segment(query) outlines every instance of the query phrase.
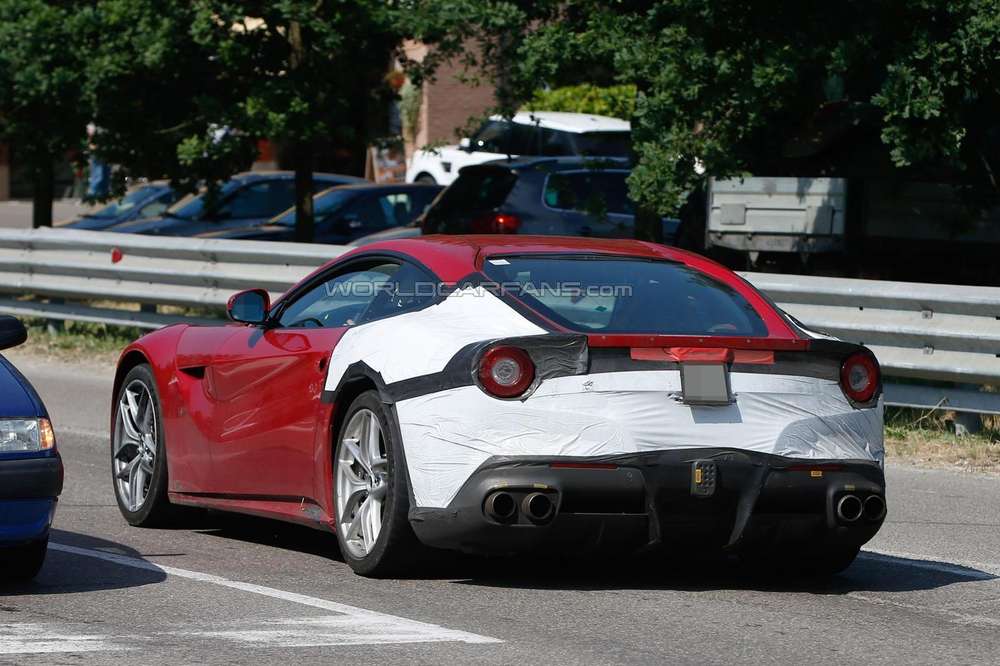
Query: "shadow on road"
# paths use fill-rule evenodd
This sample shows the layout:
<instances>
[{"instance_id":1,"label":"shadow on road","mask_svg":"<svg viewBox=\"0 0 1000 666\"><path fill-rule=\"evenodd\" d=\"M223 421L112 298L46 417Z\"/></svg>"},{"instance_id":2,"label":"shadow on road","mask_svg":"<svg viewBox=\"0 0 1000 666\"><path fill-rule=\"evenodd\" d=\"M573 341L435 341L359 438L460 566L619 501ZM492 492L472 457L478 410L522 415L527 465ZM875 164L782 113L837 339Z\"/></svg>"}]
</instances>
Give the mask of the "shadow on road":
<instances>
[{"instance_id":1,"label":"shadow on road","mask_svg":"<svg viewBox=\"0 0 1000 666\"><path fill-rule=\"evenodd\" d=\"M7 585L2 588L2 596L64 594L128 588L160 583L165 580L167 574L154 568L152 564L149 569L123 566L107 561L60 550L54 544L64 545L91 550L96 550L124 557L143 560L143 555L131 548L114 542L72 532L53 529L50 535L50 545L43 568L34 581Z\"/></svg>"},{"instance_id":2,"label":"shadow on road","mask_svg":"<svg viewBox=\"0 0 1000 666\"><path fill-rule=\"evenodd\" d=\"M695 561L657 560L650 558L632 558L534 562L523 559L468 562L464 571L455 570L443 577L460 579L455 583L473 586L566 590L645 590L666 589L692 591L723 590L748 590L839 595L858 591L881 592L902 592L931 590L958 583L998 579L995 575L975 569L936 562L862 553L852 566L837 576L824 580L805 578L779 569L768 571L746 567L733 560Z\"/></svg>"}]
</instances>

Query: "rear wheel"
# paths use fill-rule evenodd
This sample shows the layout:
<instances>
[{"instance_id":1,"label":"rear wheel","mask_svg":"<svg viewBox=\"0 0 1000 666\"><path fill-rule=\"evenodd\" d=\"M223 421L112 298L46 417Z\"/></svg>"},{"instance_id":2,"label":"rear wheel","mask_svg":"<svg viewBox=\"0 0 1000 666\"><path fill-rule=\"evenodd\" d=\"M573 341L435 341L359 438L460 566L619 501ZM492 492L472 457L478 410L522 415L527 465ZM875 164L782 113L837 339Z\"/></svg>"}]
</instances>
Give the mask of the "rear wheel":
<instances>
[{"instance_id":1,"label":"rear wheel","mask_svg":"<svg viewBox=\"0 0 1000 666\"><path fill-rule=\"evenodd\" d=\"M24 581L32 579L38 574L44 562L47 551L48 537L24 545L0 550L0 579L11 581Z\"/></svg>"},{"instance_id":2,"label":"rear wheel","mask_svg":"<svg viewBox=\"0 0 1000 666\"><path fill-rule=\"evenodd\" d=\"M148 365L138 365L126 375L116 401L116 409L111 443L112 482L120 512L131 525L148 527L166 523L175 515L167 497L167 472L160 404L152 372Z\"/></svg>"},{"instance_id":3,"label":"rear wheel","mask_svg":"<svg viewBox=\"0 0 1000 666\"><path fill-rule=\"evenodd\" d=\"M407 517L409 502L407 476L401 445L393 436L385 408L376 391L372 390L359 395L349 408L337 438L334 456L334 492L336 508L336 533L344 559L357 574L379 577L401 572L406 564L411 563L420 548Z\"/></svg>"}]
</instances>

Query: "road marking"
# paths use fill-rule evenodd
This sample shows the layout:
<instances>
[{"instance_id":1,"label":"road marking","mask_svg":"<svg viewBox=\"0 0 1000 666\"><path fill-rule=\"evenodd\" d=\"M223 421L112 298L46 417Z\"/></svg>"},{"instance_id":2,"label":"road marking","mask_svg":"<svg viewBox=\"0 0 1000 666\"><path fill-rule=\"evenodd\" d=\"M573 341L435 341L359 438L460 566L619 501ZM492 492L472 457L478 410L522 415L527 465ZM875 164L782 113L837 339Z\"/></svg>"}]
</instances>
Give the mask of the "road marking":
<instances>
[{"instance_id":1,"label":"road marking","mask_svg":"<svg viewBox=\"0 0 1000 666\"><path fill-rule=\"evenodd\" d=\"M164 573L168 575L221 586L332 612L346 617L343 623L354 622L350 634L356 637L356 643L439 642L460 642L482 644L504 642L499 639L451 629L432 624L381 613L323 599L254 584L230 580L219 576L161 565L139 559L106 552L50 542L49 549L81 556L94 558L133 568ZM368 627L372 630L370 640L364 640ZM255 642L249 638L254 632L242 632L249 642ZM335 633L334 638L343 639L346 632ZM241 632L230 632L230 638ZM312 618L304 618L302 622L309 622Z\"/></svg>"},{"instance_id":2,"label":"road marking","mask_svg":"<svg viewBox=\"0 0 1000 666\"><path fill-rule=\"evenodd\" d=\"M0 623L0 654L65 653L124 650L128 648L109 642L108 636L72 633L47 629L45 625L34 623Z\"/></svg>"},{"instance_id":3,"label":"road marking","mask_svg":"<svg viewBox=\"0 0 1000 666\"><path fill-rule=\"evenodd\" d=\"M899 564L915 568L929 570L979 580L993 580L1000 577L1000 564L957 560L948 560L925 555L910 553L870 549L862 550L861 555L874 560L885 560L889 558L904 560L910 560Z\"/></svg>"}]
</instances>

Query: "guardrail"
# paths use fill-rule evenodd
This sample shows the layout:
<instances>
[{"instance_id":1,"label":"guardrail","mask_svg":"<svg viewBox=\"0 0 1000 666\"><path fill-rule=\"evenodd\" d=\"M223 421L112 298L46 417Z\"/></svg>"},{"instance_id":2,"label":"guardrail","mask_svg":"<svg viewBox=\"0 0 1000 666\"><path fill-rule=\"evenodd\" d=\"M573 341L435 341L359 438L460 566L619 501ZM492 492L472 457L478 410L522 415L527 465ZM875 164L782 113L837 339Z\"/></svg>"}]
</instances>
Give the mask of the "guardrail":
<instances>
[{"instance_id":1,"label":"guardrail","mask_svg":"<svg viewBox=\"0 0 1000 666\"><path fill-rule=\"evenodd\" d=\"M219 320L171 314L166 306L220 310L234 291L250 287L263 287L278 295L317 266L351 249L341 246L206 239L169 238L61 229L0 230L0 295L0 313L155 328L177 321L204 323ZM888 404L922 407L944 406L960 411L1000 414L1000 394L980 391L982 385L1000 385L1000 288L891 282L778 274L744 273L745 277L810 329L869 346L878 357L887 378L886 397ZM110 307L107 302L140 304L138 311ZM912 380L947 382L958 386L932 386ZM23 300L24 296L44 297L48 301Z\"/></svg>"}]
</instances>

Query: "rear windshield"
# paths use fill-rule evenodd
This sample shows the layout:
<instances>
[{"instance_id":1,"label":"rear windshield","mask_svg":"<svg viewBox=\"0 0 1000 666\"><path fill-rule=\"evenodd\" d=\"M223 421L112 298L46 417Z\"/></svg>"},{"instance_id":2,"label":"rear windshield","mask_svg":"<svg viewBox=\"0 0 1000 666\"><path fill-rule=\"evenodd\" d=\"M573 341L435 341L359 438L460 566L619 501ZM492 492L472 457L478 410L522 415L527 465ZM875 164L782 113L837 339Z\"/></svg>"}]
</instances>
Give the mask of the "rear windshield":
<instances>
[{"instance_id":1,"label":"rear windshield","mask_svg":"<svg viewBox=\"0 0 1000 666\"><path fill-rule=\"evenodd\" d=\"M634 206L628 196L628 190L626 182L629 172L625 171L577 171L575 172L557 172L548 176L543 193L544 202L550 208L588 213L600 218L607 213L629 215L634 215Z\"/></svg>"},{"instance_id":2,"label":"rear windshield","mask_svg":"<svg viewBox=\"0 0 1000 666\"><path fill-rule=\"evenodd\" d=\"M450 228L456 221L474 214L495 209L502 205L516 182L517 177L511 170L504 168L475 168L463 170L459 177L444 191L432 207L428 211L425 226L428 233L461 230Z\"/></svg>"},{"instance_id":3,"label":"rear windshield","mask_svg":"<svg viewBox=\"0 0 1000 666\"><path fill-rule=\"evenodd\" d=\"M587 332L618 333L645 333L670 335L767 336L767 328L760 316L743 296L727 285L680 263L619 257L557 256L492 257L484 263L484 271L497 289L518 299L567 328Z\"/></svg>"}]
</instances>

